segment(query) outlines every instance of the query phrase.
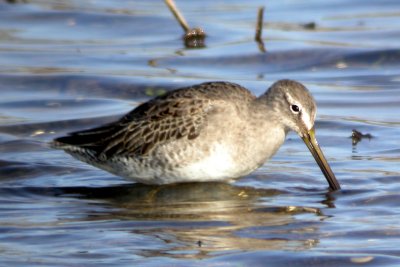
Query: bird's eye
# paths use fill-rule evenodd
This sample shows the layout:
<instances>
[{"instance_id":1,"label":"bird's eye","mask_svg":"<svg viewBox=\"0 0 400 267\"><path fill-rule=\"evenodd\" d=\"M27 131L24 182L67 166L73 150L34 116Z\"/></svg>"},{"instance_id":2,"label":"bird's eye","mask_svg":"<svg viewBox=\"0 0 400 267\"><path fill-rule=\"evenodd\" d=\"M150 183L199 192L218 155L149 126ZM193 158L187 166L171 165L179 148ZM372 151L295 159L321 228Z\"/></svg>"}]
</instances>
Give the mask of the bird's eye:
<instances>
[{"instance_id":1,"label":"bird's eye","mask_svg":"<svg viewBox=\"0 0 400 267\"><path fill-rule=\"evenodd\" d=\"M296 114L300 112L300 107L298 105L292 104L291 107L290 106L292 112Z\"/></svg>"}]
</instances>

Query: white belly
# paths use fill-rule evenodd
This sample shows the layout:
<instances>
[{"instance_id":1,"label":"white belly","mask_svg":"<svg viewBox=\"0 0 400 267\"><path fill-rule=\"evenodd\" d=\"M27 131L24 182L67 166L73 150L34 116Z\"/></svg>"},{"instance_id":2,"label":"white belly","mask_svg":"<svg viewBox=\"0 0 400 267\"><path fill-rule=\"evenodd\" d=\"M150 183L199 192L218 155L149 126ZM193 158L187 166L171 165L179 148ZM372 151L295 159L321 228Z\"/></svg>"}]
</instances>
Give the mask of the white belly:
<instances>
[{"instance_id":1,"label":"white belly","mask_svg":"<svg viewBox=\"0 0 400 267\"><path fill-rule=\"evenodd\" d=\"M181 177L185 177L185 181L201 181L216 181L227 180L231 179L236 178L242 174L240 169L234 162L230 153L228 149L225 149L223 145L216 145L213 150L213 151L209 156L205 157L198 161L176 169L177 174L179 174L177 178Z\"/></svg>"},{"instance_id":2,"label":"white belly","mask_svg":"<svg viewBox=\"0 0 400 267\"><path fill-rule=\"evenodd\" d=\"M243 167L239 167L234 161L228 149L227 149L221 144L217 144L212 149L208 155L204 157L199 157L199 160L191 162L188 160L178 166L171 168L166 168L166 166L161 164L153 164L149 165L140 163L134 159L130 158L121 158L113 160L111 164L103 165L96 164L97 166L108 171L135 181L147 184L162 184L186 182L224 181L239 177L248 173L253 170L244 170Z\"/></svg>"}]
</instances>

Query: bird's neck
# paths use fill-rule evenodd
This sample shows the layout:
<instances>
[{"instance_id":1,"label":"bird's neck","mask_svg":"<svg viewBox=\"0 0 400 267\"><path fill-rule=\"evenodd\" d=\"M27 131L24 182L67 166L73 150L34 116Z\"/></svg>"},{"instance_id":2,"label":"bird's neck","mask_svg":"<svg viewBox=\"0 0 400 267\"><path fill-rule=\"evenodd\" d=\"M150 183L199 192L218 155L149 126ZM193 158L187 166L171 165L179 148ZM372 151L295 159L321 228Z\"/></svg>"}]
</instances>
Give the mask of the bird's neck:
<instances>
[{"instance_id":1,"label":"bird's neck","mask_svg":"<svg viewBox=\"0 0 400 267\"><path fill-rule=\"evenodd\" d=\"M272 125L277 128L280 128L284 130L285 134L287 134L289 130L283 123L282 119L280 115L279 105L275 105L275 101L269 97L268 93L264 93L264 94L255 99L251 105L250 108L252 115L257 123L265 122L264 127L269 127ZM259 126L262 127L262 124Z\"/></svg>"},{"instance_id":2,"label":"bird's neck","mask_svg":"<svg viewBox=\"0 0 400 267\"><path fill-rule=\"evenodd\" d=\"M255 99L251 105L251 109L253 114L257 116L262 116L275 117L276 113L275 108L272 101L267 93L265 93Z\"/></svg>"}]
</instances>

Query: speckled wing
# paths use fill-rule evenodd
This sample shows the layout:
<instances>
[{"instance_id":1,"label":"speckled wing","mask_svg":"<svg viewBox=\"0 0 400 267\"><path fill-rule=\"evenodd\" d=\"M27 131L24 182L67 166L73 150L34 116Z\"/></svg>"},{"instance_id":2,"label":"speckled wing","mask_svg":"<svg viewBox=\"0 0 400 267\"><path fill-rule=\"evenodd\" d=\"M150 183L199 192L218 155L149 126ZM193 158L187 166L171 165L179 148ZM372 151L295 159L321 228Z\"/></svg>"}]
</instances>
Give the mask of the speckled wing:
<instances>
[{"instance_id":1,"label":"speckled wing","mask_svg":"<svg viewBox=\"0 0 400 267\"><path fill-rule=\"evenodd\" d=\"M157 99L145 104L143 104L149 107L139 107L139 110L134 111L123 118L120 123L125 126L123 131L116 135L111 142L109 142L103 153L119 154L128 155L126 154L146 155L156 146L175 140L182 138L194 139L199 135L201 130L205 123L208 113L212 108L212 101L204 99L195 100L191 99L177 98L179 99ZM139 119L136 113L144 108L144 116Z\"/></svg>"},{"instance_id":2,"label":"speckled wing","mask_svg":"<svg viewBox=\"0 0 400 267\"><path fill-rule=\"evenodd\" d=\"M54 141L91 150L95 152L99 158L107 158L118 155L139 155L144 156L150 153L157 146L175 140L182 138L194 139L198 136L205 122L208 112L211 108L212 104L210 100L176 99L156 99L149 102L145 103L126 115L120 121L104 126L84 131L72 133L68 136L59 138Z\"/></svg>"},{"instance_id":3,"label":"speckled wing","mask_svg":"<svg viewBox=\"0 0 400 267\"><path fill-rule=\"evenodd\" d=\"M220 82L214 82L210 83L205 83L191 87L176 90L142 104L116 122L105 126L88 130L73 133L68 136L59 138L55 140L59 147L68 150L68 146L77 147L95 152L98 158L106 159L112 156L120 155L123 156L146 156L157 146L182 138L194 139L200 134L202 129L205 125L208 117L211 113L217 110L221 101L225 102L236 97L241 97L245 96L251 99L255 97L246 89L235 84ZM225 90L221 90L223 86Z\"/></svg>"}]
</instances>

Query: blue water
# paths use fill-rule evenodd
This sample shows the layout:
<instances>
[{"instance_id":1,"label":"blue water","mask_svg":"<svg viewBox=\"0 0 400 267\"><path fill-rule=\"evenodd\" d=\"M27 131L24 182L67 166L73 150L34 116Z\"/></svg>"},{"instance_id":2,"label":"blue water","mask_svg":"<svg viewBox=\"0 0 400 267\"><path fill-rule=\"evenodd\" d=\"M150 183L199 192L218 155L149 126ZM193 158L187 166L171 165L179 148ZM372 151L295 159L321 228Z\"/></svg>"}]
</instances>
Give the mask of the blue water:
<instances>
[{"instance_id":1,"label":"blue water","mask_svg":"<svg viewBox=\"0 0 400 267\"><path fill-rule=\"evenodd\" d=\"M338 266L398 266L400 262L400 193L400 120L399 116L400 90L400 3L396 1L250 1L182 1L176 2L191 26L201 26L207 32L206 47L201 49L186 49L181 38L183 32L162 1L27 1L0 1L0 266ZM57 136L112 121L152 97L175 88L211 80L224 80L239 83L259 95L273 82L282 78L294 79L306 84L318 102L317 137L343 189L338 192L329 192L325 179L300 138L292 134L273 159L256 171L232 184L183 184L157 187L135 184L77 161L61 151L51 149L47 143ZM263 39L267 51L263 54L253 39L258 6L265 6ZM373 136L353 145L351 137L353 129Z\"/></svg>"}]
</instances>

